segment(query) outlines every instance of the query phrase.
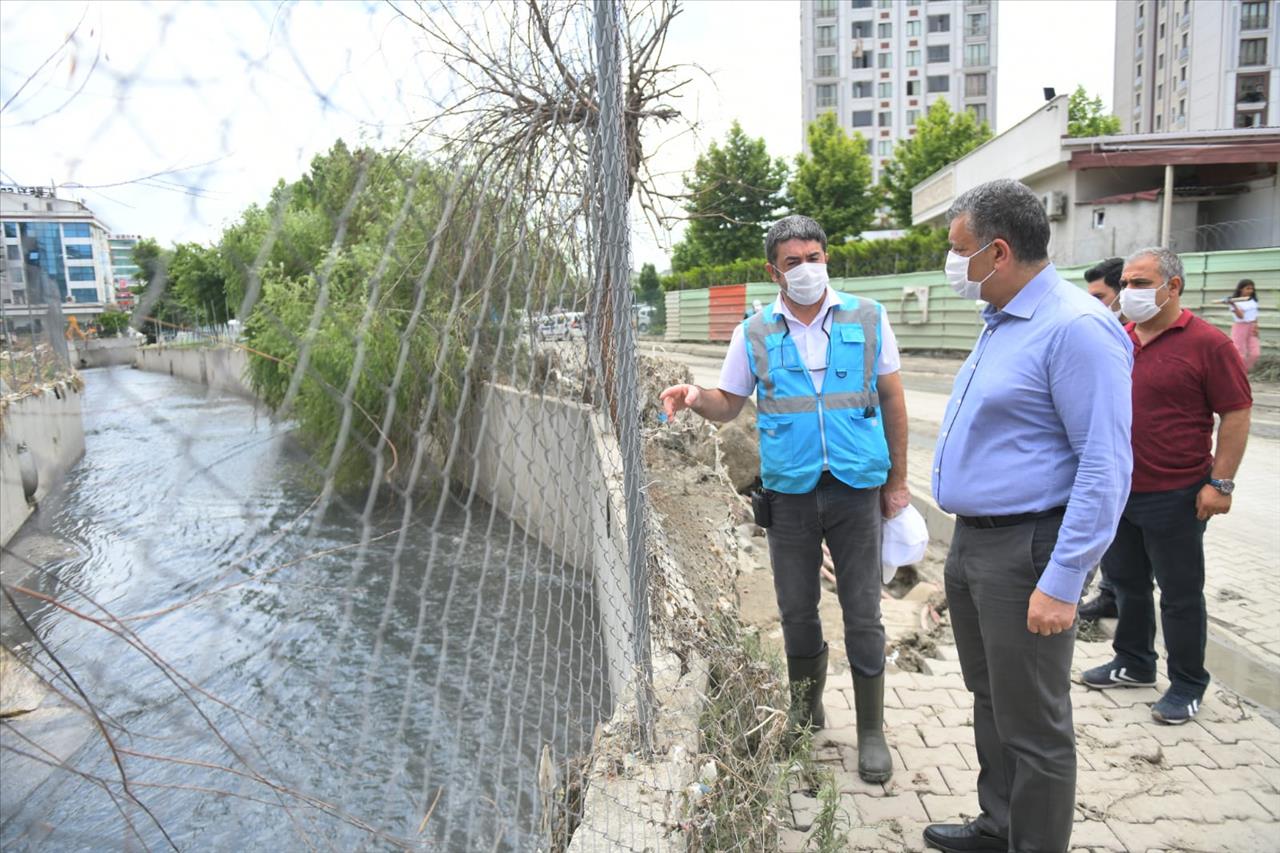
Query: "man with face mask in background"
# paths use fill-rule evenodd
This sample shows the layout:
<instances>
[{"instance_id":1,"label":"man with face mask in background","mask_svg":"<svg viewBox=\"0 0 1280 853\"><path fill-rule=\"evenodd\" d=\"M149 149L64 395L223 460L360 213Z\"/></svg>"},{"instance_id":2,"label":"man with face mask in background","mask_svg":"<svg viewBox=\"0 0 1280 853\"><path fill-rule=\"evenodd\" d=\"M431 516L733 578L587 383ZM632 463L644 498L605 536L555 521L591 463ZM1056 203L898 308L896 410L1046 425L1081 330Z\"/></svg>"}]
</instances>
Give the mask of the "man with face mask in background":
<instances>
[{"instance_id":1,"label":"man with face mask in background","mask_svg":"<svg viewBox=\"0 0 1280 853\"><path fill-rule=\"evenodd\" d=\"M932 476L934 498L957 519L943 577L965 685L972 694L980 815L968 824L931 824L923 833L928 846L947 851L1018 851L1024 853L1068 851L1074 815L1076 766L1070 687L1076 608L1085 578L1111 540L1129 488L1131 348L1120 325L1098 301L1063 279L1048 260L1049 222L1037 195L1016 180L997 180L962 193L948 212L951 250L945 267L949 283L962 297L984 300L982 333L957 376L937 439Z\"/></svg>"},{"instance_id":2,"label":"man with face mask in background","mask_svg":"<svg viewBox=\"0 0 1280 853\"><path fill-rule=\"evenodd\" d=\"M1107 307L1119 321L1120 317L1119 295L1121 288L1120 283L1124 262L1123 258L1115 257L1100 262L1086 271L1084 277L1088 293ZM1098 584L1096 597L1087 602L1082 601L1078 614L1082 620L1096 620L1100 618L1113 617L1117 615L1114 592L1109 580L1103 571L1102 576ZM1086 582L1086 589L1092 580L1091 576Z\"/></svg>"},{"instance_id":3,"label":"man with face mask in background","mask_svg":"<svg viewBox=\"0 0 1280 853\"><path fill-rule=\"evenodd\" d=\"M1204 664L1207 629L1203 536L1208 518L1230 511L1235 474L1245 450L1251 418L1251 391L1241 359L1229 337L1179 305L1185 277L1179 256L1165 248L1140 249L1127 259L1122 278L1121 304L1135 352L1133 371L1133 486L1114 540L1103 559L1103 569L1116 588L1118 612L1113 661L1084 672L1084 684L1095 689L1156 685L1155 621L1152 580L1158 582L1170 688L1152 707L1152 717L1167 724L1183 724L1196 715L1210 679ZM1215 412L1220 418L1215 451L1212 438Z\"/></svg>"},{"instance_id":4,"label":"man with face mask in background","mask_svg":"<svg viewBox=\"0 0 1280 853\"><path fill-rule=\"evenodd\" d=\"M829 659L818 611L823 539L831 550L843 620L845 648L853 674L859 775L868 782L884 782L892 775L891 757L883 733L885 634L881 619L881 518L898 514L910 500L906 483L907 417L896 341L883 307L869 299L837 293L828 286L825 232L814 219L794 214L776 222L765 236L766 272L780 287L778 299L742 322L734 331L716 389L683 384L664 389L661 396L668 418L687 408L712 421L732 421L755 390L763 491L756 514L767 535L791 684L791 723L795 730L823 728L823 692Z\"/></svg>"}]
</instances>

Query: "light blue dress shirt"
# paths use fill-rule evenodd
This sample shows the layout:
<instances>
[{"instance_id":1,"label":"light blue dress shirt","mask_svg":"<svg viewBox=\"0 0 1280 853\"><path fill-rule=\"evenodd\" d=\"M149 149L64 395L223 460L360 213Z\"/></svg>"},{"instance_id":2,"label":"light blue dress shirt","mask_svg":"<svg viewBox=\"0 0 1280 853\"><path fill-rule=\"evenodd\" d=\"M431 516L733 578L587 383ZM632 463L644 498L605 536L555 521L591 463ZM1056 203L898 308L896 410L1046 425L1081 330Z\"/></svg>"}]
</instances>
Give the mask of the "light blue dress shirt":
<instances>
[{"instance_id":1,"label":"light blue dress shirt","mask_svg":"<svg viewBox=\"0 0 1280 853\"><path fill-rule=\"evenodd\" d=\"M1066 511L1054 552L1037 585L1042 592L1064 602L1077 602L1087 574L1110 545L1129 492L1132 468L1131 427L1132 347L1123 330L1099 301L1060 277L1052 263L1030 280L1001 311L989 305L982 312L986 327L957 376L937 440L932 477L933 497L945 511L965 516L999 516L1042 511L1066 505Z\"/></svg>"}]
</instances>

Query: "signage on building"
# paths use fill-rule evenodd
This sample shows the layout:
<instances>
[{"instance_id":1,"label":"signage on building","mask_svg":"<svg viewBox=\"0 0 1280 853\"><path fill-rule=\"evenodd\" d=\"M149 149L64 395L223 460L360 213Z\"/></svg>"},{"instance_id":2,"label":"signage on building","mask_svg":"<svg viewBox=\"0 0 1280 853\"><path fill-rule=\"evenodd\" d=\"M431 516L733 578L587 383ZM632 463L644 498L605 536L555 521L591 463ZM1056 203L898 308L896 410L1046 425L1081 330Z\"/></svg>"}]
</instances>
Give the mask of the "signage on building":
<instances>
[{"instance_id":1,"label":"signage on building","mask_svg":"<svg viewBox=\"0 0 1280 853\"><path fill-rule=\"evenodd\" d=\"M54 188L50 187L28 187L24 186L0 184L0 192L29 196L40 198L56 199L56 193Z\"/></svg>"}]
</instances>

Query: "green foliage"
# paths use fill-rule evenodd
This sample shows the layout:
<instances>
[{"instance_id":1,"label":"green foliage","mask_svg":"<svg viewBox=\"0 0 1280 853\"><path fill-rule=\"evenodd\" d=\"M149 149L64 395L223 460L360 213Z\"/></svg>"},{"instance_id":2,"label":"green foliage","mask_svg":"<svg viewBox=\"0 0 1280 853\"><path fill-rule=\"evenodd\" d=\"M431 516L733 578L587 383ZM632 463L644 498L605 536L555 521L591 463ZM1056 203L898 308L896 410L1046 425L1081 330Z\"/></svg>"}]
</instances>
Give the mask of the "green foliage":
<instances>
[{"instance_id":1,"label":"green foliage","mask_svg":"<svg viewBox=\"0 0 1280 853\"><path fill-rule=\"evenodd\" d=\"M100 337L116 337L125 331L129 324L129 314L119 311L104 311L97 319Z\"/></svg>"},{"instance_id":2,"label":"green foliage","mask_svg":"<svg viewBox=\"0 0 1280 853\"><path fill-rule=\"evenodd\" d=\"M894 239L876 240L859 240L845 244L828 246L828 273L833 278L846 278L942 269L948 246L946 229L917 230ZM768 281L763 256L755 259L743 259L729 264L699 267L661 277L663 290L695 289L721 285Z\"/></svg>"},{"instance_id":3,"label":"green foliage","mask_svg":"<svg viewBox=\"0 0 1280 853\"><path fill-rule=\"evenodd\" d=\"M151 283L157 280L161 272L168 264L166 253L153 238L145 238L139 240L132 249L133 262L138 267L137 278L144 288Z\"/></svg>"},{"instance_id":4,"label":"green foliage","mask_svg":"<svg viewBox=\"0 0 1280 853\"><path fill-rule=\"evenodd\" d=\"M864 139L859 133L850 138L840 126L833 112L825 112L807 127L808 147L812 155L797 155L794 175L789 187L789 207L795 212L811 217L821 223L830 244L843 244L847 238L856 237L871 224L880 198L872 183L872 170Z\"/></svg>"},{"instance_id":5,"label":"green foliage","mask_svg":"<svg viewBox=\"0 0 1280 853\"><path fill-rule=\"evenodd\" d=\"M133 248L134 263L139 267L137 277L142 284L129 289L136 297L137 310L145 309L145 316L141 318L139 328L146 335L148 342L154 342L162 335L192 324L193 317L191 313L174 292L169 269L173 259L173 252L162 248L153 238L141 239Z\"/></svg>"},{"instance_id":6,"label":"green foliage","mask_svg":"<svg viewBox=\"0 0 1280 853\"><path fill-rule=\"evenodd\" d=\"M1101 96L1089 97L1083 85L1079 85L1068 99L1068 136L1073 137L1089 137L1119 134L1121 128L1121 123L1119 118L1106 112Z\"/></svg>"},{"instance_id":7,"label":"green foliage","mask_svg":"<svg viewBox=\"0 0 1280 853\"><path fill-rule=\"evenodd\" d=\"M914 187L939 170L958 159L991 138L992 132L986 122L978 123L969 111L953 113L945 98L939 97L917 123L915 135L898 141L892 158L883 171L881 181L888 205L898 227L911 228L911 194Z\"/></svg>"},{"instance_id":8,"label":"green foliage","mask_svg":"<svg viewBox=\"0 0 1280 853\"><path fill-rule=\"evenodd\" d=\"M665 300L661 281L653 264L647 263L642 266L637 285L637 302L652 306L655 310L650 326L651 331L656 327L665 326Z\"/></svg>"},{"instance_id":9,"label":"green foliage","mask_svg":"<svg viewBox=\"0 0 1280 853\"><path fill-rule=\"evenodd\" d=\"M174 248L169 265L169 289L180 304L192 315L204 323L224 323L230 319L225 301L225 279L216 248L207 248L195 243L183 243Z\"/></svg>"},{"instance_id":10,"label":"green foliage","mask_svg":"<svg viewBox=\"0 0 1280 853\"><path fill-rule=\"evenodd\" d=\"M760 251L765 227L781 204L780 195L788 168L782 158L770 159L763 138L751 139L735 121L722 146L712 142L707 152L699 157L690 176L686 176L685 184L689 199L685 209L690 218L685 238L673 248L672 266L676 271L703 265L725 263Z\"/></svg>"}]
</instances>

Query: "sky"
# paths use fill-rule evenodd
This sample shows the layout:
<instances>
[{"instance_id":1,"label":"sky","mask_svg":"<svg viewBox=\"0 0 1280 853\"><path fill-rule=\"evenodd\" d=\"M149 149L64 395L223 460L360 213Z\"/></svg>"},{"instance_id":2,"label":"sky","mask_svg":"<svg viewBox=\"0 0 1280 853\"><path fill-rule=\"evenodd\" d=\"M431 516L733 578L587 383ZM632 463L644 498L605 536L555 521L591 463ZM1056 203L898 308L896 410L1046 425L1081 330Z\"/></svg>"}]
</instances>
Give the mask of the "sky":
<instances>
[{"instance_id":1,"label":"sky","mask_svg":"<svg viewBox=\"0 0 1280 853\"><path fill-rule=\"evenodd\" d=\"M278 179L294 180L337 139L391 147L450 90L450 73L424 50L413 29L390 4L352 1L323 3L7 2L0 4L0 181L25 185L70 185L59 194L84 200L114 232L154 237L163 242L212 242L250 203L263 202ZM676 102L691 127L646 138L654 168L674 191L707 143L722 138L735 118L749 135L763 138L771 155L792 159L801 149L800 0L689 0L674 23L665 53L668 62L689 66L691 83ZM1113 0L1000 0L998 28L996 132L1005 131L1043 102L1043 86L1069 93L1077 84L1111 102L1115 15ZM682 229L656 229L637 214L633 230L633 261L667 269L670 248Z\"/></svg>"}]
</instances>

